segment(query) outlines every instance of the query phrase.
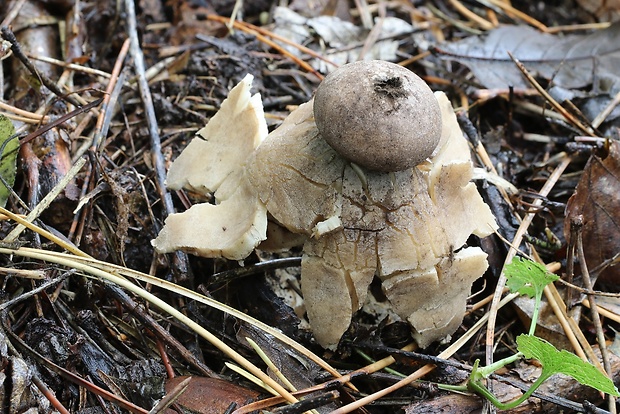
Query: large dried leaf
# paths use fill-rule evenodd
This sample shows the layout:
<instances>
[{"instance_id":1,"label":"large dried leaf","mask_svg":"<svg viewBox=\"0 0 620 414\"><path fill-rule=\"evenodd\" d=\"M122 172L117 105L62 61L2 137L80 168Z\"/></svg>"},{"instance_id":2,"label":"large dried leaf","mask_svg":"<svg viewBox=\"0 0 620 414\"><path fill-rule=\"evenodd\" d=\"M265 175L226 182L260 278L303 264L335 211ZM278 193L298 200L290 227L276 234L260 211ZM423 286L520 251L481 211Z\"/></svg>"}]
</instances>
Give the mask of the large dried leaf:
<instances>
[{"instance_id":1,"label":"large dried leaf","mask_svg":"<svg viewBox=\"0 0 620 414\"><path fill-rule=\"evenodd\" d=\"M561 36L542 33L530 27L520 26L504 26L494 30L483 36L471 37L459 42L443 45L439 49L440 55L446 59L455 60L469 67L481 84L488 88L525 87L530 86L509 56L508 52L521 61L534 74L547 79L552 79L554 84L564 89L579 89L592 84L592 93L608 93L615 94L620 88L620 79L617 69L620 62L620 44L617 40L620 35L620 24L615 24L607 29L594 32L590 34Z\"/></svg>"},{"instance_id":2,"label":"large dried leaf","mask_svg":"<svg viewBox=\"0 0 620 414\"><path fill-rule=\"evenodd\" d=\"M582 232L584 251L588 268L592 269L620 252L620 142L612 141L607 155L603 158L593 155L586 166L575 192L568 202L566 212L565 231L567 238L570 230L570 220L578 215L583 215L583 227ZM620 266L608 267L598 277L606 283L615 284L620 283Z\"/></svg>"},{"instance_id":3,"label":"large dried leaf","mask_svg":"<svg viewBox=\"0 0 620 414\"><path fill-rule=\"evenodd\" d=\"M191 377L188 388L177 398L176 403L188 412L204 414L217 414L226 412L230 405L234 403L238 406L242 406L256 399L259 395L257 392L240 386L234 383L213 378L199 377ZM166 382L166 390L169 392L177 385L188 377L181 376L170 379ZM168 409L165 413L172 413L176 411Z\"/></svg>"}]
</instances>

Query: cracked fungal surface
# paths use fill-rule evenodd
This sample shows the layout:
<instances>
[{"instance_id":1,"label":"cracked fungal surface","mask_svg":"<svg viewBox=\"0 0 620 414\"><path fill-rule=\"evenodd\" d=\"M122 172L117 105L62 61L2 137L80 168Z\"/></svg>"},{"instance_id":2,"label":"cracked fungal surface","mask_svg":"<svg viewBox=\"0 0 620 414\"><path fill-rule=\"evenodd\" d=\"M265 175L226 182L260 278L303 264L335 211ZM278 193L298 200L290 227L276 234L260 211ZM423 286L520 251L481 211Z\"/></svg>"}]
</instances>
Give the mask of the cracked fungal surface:
<instances>
[{"instance_id":1,"label":"cracked fungal surface","mask_svg":"<svg viewBox=\"0 0 620 414\"><path fill-rule=\"evenodd\" d=\"M334 346L349 326L352 314L364 304L370 282L376 274L382 279L384 291L396 313L411 323L421 347L452 333L461 321L471 283L483 273L487 267L486 256L479 248L463 247L471 233L485 236L494 230L495 221L470 180L472 171L468 146L459 129L454 134L455 121L450 104L441 93L439 99L447 113L448 121L452 121L435 156L439 164L431 162L407 170L387 173L370 171L346 161L323 140L316 127L312 112L312 102L302 105L258 147L248 163L247 173L260 198L276 221L292 232L306 234L308 238L304 245L302 263L302 290L310 323L317 341L324 346Z\"/></svg>"},{"instance_id":2,"label":"cracked fungal surface","mask_svg":"<svg viewBox=\"0 0 620 414\"><path fill-rule=\"evenodd\" d=\"M217 204L204 204L205 213L190 213L199 206L169 218L163 231L153 243L159 252L182 249L210 257L244 258L266 238L267 211L276 223L290 232L303 236L301 286L309 321L316 339L323 347L334 348L351 323L352 316L365 302L371 281L377 275L395 313L410 323L416 339L422 348L453 333L462 320L472 282L483 274L487 267L486 255L479 247L467 247L466 242L471 233L484 238L498 228L489 208L484 203L471 179L473 170L468 145L458 125L450 103L442 92L430 96L442 110L441 140L430 158L415 167L396 172L376 172L353 164L338 154L320 135L314 120L312 102L301 105L286 118L282 125L266 137L252 139L256 148L250 152L245 144L245 161L232 167L220 186L213 189ZM234 131L239 120L224 113L221 131L210 130L202 150L213 153L222 148L236 148L230 141L230 131ZM189 240L197 227L204 228L228 229L226 233L212 231ZM230 95L249 103L249 87L246 80L245 98L234 88ZM221 106L238 108L236 113L244 112L243 105L234 103ZM207 187L199 182L191 182L192 188ZM201 161L198 176L207 173ZM208 168L219 168L217 158ZM240 157L219 157L238 161Z\"/></svg>"}]
</instances>

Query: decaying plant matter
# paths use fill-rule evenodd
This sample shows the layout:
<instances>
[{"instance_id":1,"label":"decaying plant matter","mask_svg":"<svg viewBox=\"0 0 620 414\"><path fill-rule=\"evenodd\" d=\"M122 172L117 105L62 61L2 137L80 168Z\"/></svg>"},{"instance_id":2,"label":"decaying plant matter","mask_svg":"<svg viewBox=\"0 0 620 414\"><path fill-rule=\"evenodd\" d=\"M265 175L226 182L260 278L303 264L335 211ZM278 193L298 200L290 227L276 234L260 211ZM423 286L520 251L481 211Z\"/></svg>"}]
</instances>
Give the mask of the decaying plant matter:
<instances>
[{"instance_id":1,"label":"decaying plant matter","mask_svg":"<svg viewBox=\"0 0 620 414\"><path fill-rule=\"evenodd\" d=\"M457 123L451 105L443 93L429 94L433 101L421 103L439 107L442 119L439 143L431 156L413 167L398 171L374 171L348 161L328 144L316 128L312 101L302 105L290 114L280 127L267 136L258 96L250 97L251 77L247 76L231 93L219 112L191 143L169 170L168 185L172 188L187 187L205 192L215 192L216 205L202 204L168 218L165 227L153 244L160 253L181 249L210 257L224 257L237 260L247 257L267 236L267 211L276 225L305 236L302 263L302 291L315 339L324 347L335 347L350 323L352 315L364 304L372 278L378 276L395 312L410 323L419 344L423 347L454 332L461 321L472 282L483 274L487 267L486 255L479 247L466 247L469 235L488 236L496 227L495 220L470 180L473 170L468 145Z\"/></svg>"}]
</instances>

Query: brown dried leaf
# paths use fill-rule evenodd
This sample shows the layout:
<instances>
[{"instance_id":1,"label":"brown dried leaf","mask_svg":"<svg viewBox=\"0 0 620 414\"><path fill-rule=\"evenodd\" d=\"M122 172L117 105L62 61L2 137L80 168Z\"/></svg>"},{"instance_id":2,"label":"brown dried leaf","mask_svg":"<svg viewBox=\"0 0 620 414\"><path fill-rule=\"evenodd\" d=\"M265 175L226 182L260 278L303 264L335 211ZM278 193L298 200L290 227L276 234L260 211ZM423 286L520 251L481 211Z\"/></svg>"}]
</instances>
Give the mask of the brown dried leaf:
<instances>
[{"instance_id":1,"label":"brown dried leaf","mask_svg":"<svg viewBox=\"0 0 620 414\"><path fill-rule=\"evenodd\" d=\"M259 397L259 393L232 383L218 379L203 377L192 377L186 390L178 398L175 402L182 407L195 413L208 414L218 414L226 412L231 403L236 403L239 407ZM170 379L166 382L166 392L170 392L174 387L187 378L181 376ZM167 409L166 413L173 413L173 410Z\"/></svg>"},{"instance_id":2,"label":"brown dried leaf","mask_svg":"<svg viewBox=\"0 0 620 414\"><path fill-rule=\"evenodd\" d=\"M607 155L602 158L594 154L588 162L573 195L569 200L566 210L565 231L567 238L570 230L570 220L578 215L583 215L583 227L582 232L584 252L588 268L592 269L620 252L620 142L612 141ZM620 284L620 267L609 267L599 275L600 280L607 284Z\"/></svg>"},{"instance_id":3,"label":"brown dried leaf","mask_svg":"<svg viewBox=\"0 0 620 414\"><path fill-rule=\"evenodd\" d=\"M615 68L620 49L616 41L620 28L618 23L606 29L587 34L574 34L562 36L542 33L530 27L522 26L502 26L489 32L483 36L472 36L460 41L443 45L437 51L441 57L450 60L455 60L468 67L482 84L488 88L506 88L510 85L516 88L526 88L530 86L510 57L508 52L521 61L532 72L543 78L552 79L554 86L568 90L585 88L591 85L595 94L609 93L613 96L620 88L620 79Z\"/></svg>"},{"instance_id":4,"label":"brown dried leaf","mask_svg":"<svg viewBox=\"0 0 620 414\"><path fill-rule=\"evenodd\" d=\"M577 3L585 10L595 15L599 21L610 21L614 22L620 20L620 0L577 0Z\"/></svg>"}]
</instances>

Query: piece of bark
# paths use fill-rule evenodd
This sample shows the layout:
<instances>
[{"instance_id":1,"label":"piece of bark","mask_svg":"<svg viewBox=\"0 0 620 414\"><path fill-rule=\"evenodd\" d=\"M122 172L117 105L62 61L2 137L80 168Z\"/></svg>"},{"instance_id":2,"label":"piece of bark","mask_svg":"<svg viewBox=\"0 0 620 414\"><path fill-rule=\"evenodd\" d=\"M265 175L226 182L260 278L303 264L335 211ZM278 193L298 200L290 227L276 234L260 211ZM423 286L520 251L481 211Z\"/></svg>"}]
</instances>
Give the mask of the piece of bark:
<instances>
[{"instance_id":1,"label":"piece of bark","mask_svg":"<svg viewBox=\"0 0 620 414\"><path fill-rule=\"evenodd\" d=\"M55 187L67 173L72 165L68 142L59 128L53 128L33 140L28 144L23 146L20 152L21 164L26 172L29 191L28 202L30 207L37 205L40 199ZM58 58L60 54L57 27L50 25L36 24L40 21L47 21L52 17L45 8L43 2L33 1L24 4L12 25L19 47L23 53L38 56ZM14 106L34 112L44 105L50 92L42 85L42 81L29 71L21 61L14 56L11 61L12 65L12 83L9 92L9 100ZM55 80L58 73L56 66L36 60L32 62L39 76ZM59 216L63 209L59 208L49 212L48 224L53 226L68 219ZM55 114L56 110L64 110L60 107L50 109L50 114ZM66 209L72 218L72 208ZM16 127L22 126L19 122ZM36 125L30 128L39 128Z\"/></svg>"}]
</instances>

